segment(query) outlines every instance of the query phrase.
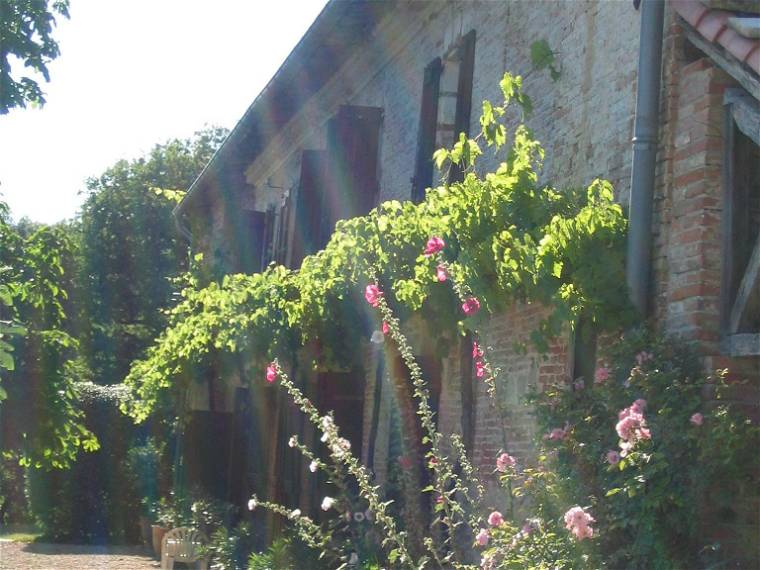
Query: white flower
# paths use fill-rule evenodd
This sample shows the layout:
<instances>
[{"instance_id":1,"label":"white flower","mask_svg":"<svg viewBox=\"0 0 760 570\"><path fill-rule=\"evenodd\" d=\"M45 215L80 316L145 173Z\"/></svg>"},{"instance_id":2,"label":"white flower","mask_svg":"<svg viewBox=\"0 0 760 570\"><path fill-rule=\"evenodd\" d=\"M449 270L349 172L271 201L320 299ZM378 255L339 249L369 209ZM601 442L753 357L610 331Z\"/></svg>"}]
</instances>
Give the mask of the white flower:
<instances>
[{"instance_id":1,"label":"white flower","mask_svg":"<svg viewBox=\"0 0 760 570\"><path fill-rule=\"evenodd\" d=\"M327 433L323 433L323 434L320 439L321 439L322 443L327 442L328 438L328 434Z\"/></svg>"},{"instance_id":2,"label":"white flower","mask_svg":"<svg viewBox=\"0 0 760 570\"><path fill-rule=\"evenodd\" d=\"M288 442L289 447L293 448L296 447L297 442L297 438L294 434L293 436L291 436Z\"/></svg>"},{"instance_id":3,"label":"white flower","mask_svg":"<svg viewBox=\"0 0 760 570\"><path fill-rule=\"evenodd\" d=\"M317 473L316 472L318 468L318 462L315 460L311 462L309 466L309 470L313 473Z\"/></svg>"},{"instance_id":4,"label":"white flower","mask_svg":"<svg viewBox=\"0 0 760 570\"><path fill-rule=\"evenodd\" d=\"M340 437L342 438L338 438L337 442L332 445L332 453L338 458L343 457L346 453L350 451L351 447L350 443L347 439Z\"/></svg>"},{"instance_id":5,"label":"white flower","mask_svg":"<svg viewBox=\"0 0 760 570\"><path fill-rule=\"evenodd\" d=\"M323 430L328 430L335 425L331 416L326 415L321 418L321 423Z\"/></svg>"},{"instance_id":6,"label":"white flower","mask_svg":"<svg viewBox=\"0 0 760 570\"><path fill-rule=\"evenodd\" d=\"M332 508L335 502L335 499L328 496L326 496L323 500L321 505L321 509L324 511L328 511L331 507Z\"/></svg>"},{"instance_id":7,"label":"white flower","mask_svg":"<svg viewBox=\"0 0 760 570\"><path fill-rule=\"evenodd\" d=\"M375 330L372 334L370 340L371 343L376 344L380 344L384 343L384 334L379 330Z\"/></svg>"},{"instance_id":8,"label":"white flower","mask_svg":"<svg viewBox=\"0 0 760 570\"><path fill-rule=\"evenodd\" d=\"M251 512L252 511L256 508L257 504L257 500L254 498L253 498L248 501L248 508Z\"/></svg>"},{"instance_id":9,"label":"white flower","mask_svg":"<svg viewBox=\"0 0 760 570\"><path fill-rule=\"evenodd\" d=\"M289 518L293 519L297 518L301 516L301 510L299 509L295 509L289 514Z\"/></svg>"}]
</instances>

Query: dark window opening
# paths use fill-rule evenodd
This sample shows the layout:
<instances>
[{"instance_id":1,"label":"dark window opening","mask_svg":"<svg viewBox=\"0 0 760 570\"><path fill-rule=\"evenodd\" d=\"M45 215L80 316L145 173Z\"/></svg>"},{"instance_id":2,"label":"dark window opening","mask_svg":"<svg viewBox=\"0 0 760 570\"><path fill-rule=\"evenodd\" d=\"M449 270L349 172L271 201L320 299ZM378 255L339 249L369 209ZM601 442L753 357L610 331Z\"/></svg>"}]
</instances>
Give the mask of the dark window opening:
<instances>
[{"instance_id":1,"label":"dark window opening","mask_svg":"<svg viewBox=\"0 0 760 570\"><path fill-rule=\"evenodd\" d=\"M459 138L460 132L469 137L472 100L472 93L475 57L475 46L476 32L472 30L462 38L462 43L460 47L460 59L455 120L454 127L454 137L455 143ZM449 182L461 182L464 177L463 169L457 165L452 165L449 177Z\"/></svg>"},{"instance_id":2,"label":"dark window opening","mask_svg":"<svg viewBox=\"0 0 760 570\"><path fill-rule=\"evenodd\" d=\"M721 300L721 323L725 351L737 356L760 355L760 182L760 106L756 100L741 90L727 90L726 97L727 108L724 135L723 261Z\"/></svg>"}]
</instances>

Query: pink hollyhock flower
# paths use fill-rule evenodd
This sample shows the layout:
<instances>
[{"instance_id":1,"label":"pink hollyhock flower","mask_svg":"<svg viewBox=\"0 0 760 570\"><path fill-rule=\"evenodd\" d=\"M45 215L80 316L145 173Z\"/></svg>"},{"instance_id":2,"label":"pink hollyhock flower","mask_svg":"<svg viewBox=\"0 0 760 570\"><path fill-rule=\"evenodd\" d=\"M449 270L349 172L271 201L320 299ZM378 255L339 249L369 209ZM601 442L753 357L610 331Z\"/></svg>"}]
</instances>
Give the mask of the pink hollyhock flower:
<instances>
[{"instance_id":1,"label":"pink hollyhock flower","mask_svg":"<svg viewBox=\"0 0 760 570\"><path fill-rule=\"evenodd\" d=\"M438 495L436 498L436 503L439 504L443 504L444 500L444 498L442 495Z\"/></svg>"},{"instance_id":2,"label":"pink hollyhock flower","mask_svg":"<svg viewBox=\"0 0 760 570\"><path fill-rule=\"evenodd\" d=\"M383 334L385 335L389 334L390 330L388 323L385 320L384 322L383 320L381 329Z\"/></svg>"},{"instance_id":3,"label":"pink hollyhock flower","mask_svg":"<svg viewBox=\"0 0 760 570\"><path fill-rule=\"evenodd\" d=\"M439 264L436 269L436 277L439 282L445 282L448 278L449 276L448 272L446 268L443 264Z\"/></svg>"},{"instance_id":4,"label":"pink hollyhock flower","mask_svg":"<svg viewBox=\"0 0 760 570\"><path fill-rule=\"evenodd\" d=\"M701 413L697 412L691 416L690 421L694 426L699 426L703 425L704 417Z\"/></svg>"},{"instance_id":5,"label":"pink hollyhock flower","mask_svg":"<svg viewBox=\"0 0 760 570\"><path fill-rule=\"evenodd\" d=\"M488 517L488 523L492 526L496 527L502 524L504 520L502 514L497 511L493 511Z\"/></svg>"},{"instance_id":6,"label":"pink hollyhock flower","mask_svg":"<svg viewBox=\"0 0 760 570\"><path fill-rule=\"evenodd\" d=\"M476 377L478 378L482 378L485 376L486 370L484 365L483 362L479 360L475 362Z\"/></svg>"},{"instance_id":7,"label":"pink hollyhock flower","mask_svg":"<svg viewBox=\"0 0 760 570\"><path fill-rule=\"evenodd\" d=\"M506 453L501 453L497 458L496 463L496 467L498 471L502 472L506 472L507 470L516 466L516 458Z\"/></svg>"},{"instance_id":8,"label":"pink hollyhock flower","mask_svg":"<svg viewBox=\"0 0 760 570\"><path fill-rule=\"evenodd\" d=\"M612 465L616 465L620 460L620 455L617 451L613 450L609 450L606 455L606 459L609 464Z\"/></svg>"},{"instance_id":9,"label":"pink hollyhock flower","mask_svg":"<svg viewBox=\"0 0 760 570\"><path fill-rule=\"evenodd\" d=\"M277 378L277 370L274 361L267 366L266 373L266 379L268 383L273 383Z\"/></svg>"},{"instance_id":10,"label":"pink hollyhock flower","mask_svg":"<svg viewBox=\"0 0 760 570\"><path fill-rule=\"evenodd\" d=\"M466 316L470 316L476 314L480 308L480 304L478 300L474 297L468 297L462 304L462 309Z\"/></svg>"},{"instance_id":11,"label":"pink hollyhock flower","mask_svg":"<svg viewBox=\"0 0 760 570\"><path fill-rule=\"evenodd\" d=\"M479 346L477 342L473 342L472 349L472 356L474 359L481 358L484 354L483 349Z\"/></svg>"},{"instance_id":12,"label":"pink hollyhock flower","mask_svg":"<svg viewBox=\"0 0 760 570\"><path fill-rule=\"evenodd\" d=\"M384 295L377 284L368 284L365 289L365 298L368 303L373 307L378 307L381 297Z\"/></svg>"},{"instance_id":13,"label":"pink hollyhock flower","mask_svg":"<svg viewBox=\"0 0 760 570\"><path fill-rule=\"evenodd\" d=\"M606 382L610 376L610 372L609 368L605 367L599 367L595 372L594 381L598 384Z\"/></svg>"},{"instance_id":14,"label":"pink hollyhock flower","mask_svg":"<svg viewBox=\"0 0 760 570\"><path fill-rule=\"evenodd\" d=\"M488 544L490 536L488 530L482 527L476 535L476 543L480 546L485 546Z\"/></svg>"},{"instance_id":15,"label":"pink hollyhock flower","mask_svg":"<svg viewBox=\"0 0 760 570\"><path fill-rule=\"evenodd\" d=\"M593 537L593 528L591 528L590 523L595 522L594 518L580 507L576 506L568 510L564 515L565 527L579 540Z\"/></svg>"},{"instance_id":16,"label":"pink hollyhock flower","mask_svg":"<svg viewBox=\"0 0 760 570\"><path fill-rule=\"evenodd\" d=\"M429 257L439 252L444 248L445 244L442 238L434 236L429 239L427 243L423 254L427 257Z\"/></svg>"},{"instance_id":17,"label":"pink hollyhock flower","mask_svg":"<svg viewBox=\"0 0 760 570\"><path fill-rule=\"evenodd\" d=\"M435 456L431 456L429 460L429 464L432 466L437 465L438 461L438 460Z\"/></svg>"}]
</instances>

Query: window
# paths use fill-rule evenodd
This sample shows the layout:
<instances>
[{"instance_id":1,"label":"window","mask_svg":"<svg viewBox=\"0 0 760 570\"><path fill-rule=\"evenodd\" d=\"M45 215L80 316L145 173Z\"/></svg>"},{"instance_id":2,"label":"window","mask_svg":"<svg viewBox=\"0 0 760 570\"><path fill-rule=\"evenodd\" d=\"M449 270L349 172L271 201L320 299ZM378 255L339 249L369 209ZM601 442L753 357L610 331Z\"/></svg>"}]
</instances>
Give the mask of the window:
<instances>
[{"instance_id":1,"label":"window","mask_svg":"<svg viewBox=\"0 0 760 570\"><path fill-rule=\"evenodd\" d=\"M721 293L721 323L724 351L734 356L760 355L760 107L757 101L741 89L727 90L725 100L726 106L724 142L723 181L723 269Z\"/></svg>"},{"instance_id":2,"label":"window","mask_svg":"<svg viewBox=\"0 0 760 570\"><path fill-rule=\"evenodd\" d=\"M461 38L443 59L437 57L425 69L423 85L416 158L414 176L412 180L412 201L419 203L424 199L425 190L433 185L434 168L432 156L436 148L451 146L462 132L469 137L474 66L475 43L476 33L472 30ZM460 168L453 166L449 173L449 181L454 182L463 180L463 173Z\"/></svg>"}]
</instances>

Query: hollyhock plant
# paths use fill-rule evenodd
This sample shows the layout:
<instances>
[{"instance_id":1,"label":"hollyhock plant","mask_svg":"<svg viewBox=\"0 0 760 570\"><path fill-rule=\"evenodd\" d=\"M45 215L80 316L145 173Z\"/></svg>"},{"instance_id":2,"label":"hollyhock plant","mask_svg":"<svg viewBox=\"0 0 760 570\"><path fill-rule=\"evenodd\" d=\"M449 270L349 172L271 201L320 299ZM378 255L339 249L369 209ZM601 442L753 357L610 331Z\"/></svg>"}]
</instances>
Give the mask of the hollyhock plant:
<instances>
[{"instance_id":1,"label":"hollyhock plant","mask_svg":"<svg viewBox=\"0 0 760 570\"><path fill-rule=\"evenodd\" d=\"M596 520L580 507L576 506L568 510L564 516L565 526L575 537L579 541L584 539L593 537L593 528L589 525Z\"/></svg>"},{"instance_id":2,"label":"hollyhock plant","mask_svg":"<svg viewBox=\"0 0 760 570\"><path fill-rule=\"evenodd\" d=\"M462 304L462 309L466 316L470 316L475 315L480 309L480 303L478 299L474 297L468 297Z\"/></svg>"},{"instance_id":3,"label":"hollyhock plant","mask_svg":"<svg viewBox=\"0 0 760 570\"><path fill-rule=\"evenodd\" d=\"M498 456L496 463L496 467L499 472L506 472L510 469L515 467L517 462L515 457L512 456L507 453L503 453Z\"/></svg>"},{"instance_id":4,"label":"hollyhock plant","mask_svg":"<svg viewBox=\"0 0 760 570\"><path fill-rule=\"evenodd\" d=\"M698 412L692 415L689 422L695 426L700 426L703 424L704 418L703 414L702 414Z\"/></svg>"},{"instance_id":5,"label":"hollyhock plant","mask_svg":"<svg viewBox=\"0 0 760 570\"><path fill-rule=\"evenodd\" d=\"M424 253L424 257L429 257L439 252L444 248L445 244L442 238L436 236L432 236L428 241L425 248Z\"/></svg>"},{"instance_id":6,"label":"hollyhock plant","mask_svg":"<svg viewBox=\"0 0 760 570\"><path fill-rule=\"evenodd\" d=\"M277 370L274 361L267 366L266 373L266 379L268 383L274 383L277 378Z\"/></svg>"},{"instance_id":7,"label":"hollyhock plant","mask_svg":"<svg viewBox=\"0 0 760 570\"><path fill-rule=\"evenodd\" d=\"M321 508L324 512L329 510L334 506L335 500L334 498L327 496L325 496L321 504Z\"/></svg>"},{"instance_id":8,"label":"hollyhock plant","mask_svg":"<svg viewBox=\"0 0 760 570\"><path fill-rule=\"evenodd\" d=\"M438 282L444 282L450 277L446 268L443 264L439 264L436 269L436 277Z\"/></svg>"},{"instance_id":9,"label":"hollyhock plant","mask_svg":"<svg viewBox=\"0 0 760 570\"><path fill-rule=\"evenodd\" d=\"M367 302L374 308L378 307L380 302L381 297L384 295L377 284L370 284L366 286L364 295Z\"/></svg>"},{"instance_id":10,"label":"hollyhock plant","mask_svg":"<svg viewBox=\"0 0 760 570\"><path fill-rule=\"evenodd\" d=\"M503 515L498 511L493 511L488 517L488 522L490 526L496 527L502 524L504 521Z\"/></svg>"}]
</instances>

